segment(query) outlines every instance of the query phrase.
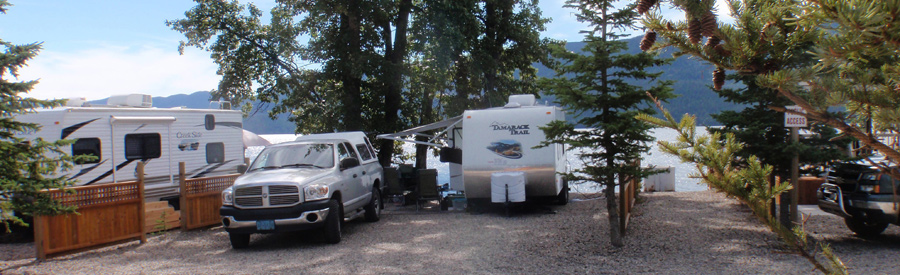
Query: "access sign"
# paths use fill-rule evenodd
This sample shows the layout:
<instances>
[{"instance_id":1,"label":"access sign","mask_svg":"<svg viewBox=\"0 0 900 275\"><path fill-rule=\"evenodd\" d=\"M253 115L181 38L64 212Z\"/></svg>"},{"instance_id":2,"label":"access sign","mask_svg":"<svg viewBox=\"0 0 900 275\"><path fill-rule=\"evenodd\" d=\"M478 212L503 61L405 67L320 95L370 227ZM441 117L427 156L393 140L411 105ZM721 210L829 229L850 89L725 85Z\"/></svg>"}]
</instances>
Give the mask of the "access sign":
<instances>
[{"instance_id":1,"label":"access sign","mask_svg":"<svg viewBox=\"0 0 900 275\"><path fill-rule=\"evenodd\" d=\"M807 127L807 118L801 115L785 112L785 127ZM795 105L793 106L787 106L784 108L797 112L805 113L801 107Z\"/></svg>"}]
</instances>

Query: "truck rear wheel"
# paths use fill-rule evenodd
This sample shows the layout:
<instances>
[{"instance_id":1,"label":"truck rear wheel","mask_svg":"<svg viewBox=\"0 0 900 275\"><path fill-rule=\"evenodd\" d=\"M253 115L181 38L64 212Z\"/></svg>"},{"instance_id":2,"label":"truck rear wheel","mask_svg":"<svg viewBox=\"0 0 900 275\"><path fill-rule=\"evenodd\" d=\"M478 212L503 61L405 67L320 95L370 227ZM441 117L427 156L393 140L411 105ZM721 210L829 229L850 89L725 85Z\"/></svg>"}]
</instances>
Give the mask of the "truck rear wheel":
<instances>
[{"instance_id":1,"label":"truck rear wheel","mask_svg":"<svg viewBox=\"0 0 900 275\"><path fill-rule=\"evenodd\" d=\"M323 229L323 235L325 243L333 244L338 244L341 240L341 225L343 217L343 212L341 208L341 203L336 200L329 200L329 212L327 216L325 221L325 225Z\"/></svg>"},{"instance_id":2,"label":"truck rear wheel","mask_svg":"<svg viewBox=\"0 0 900 275\"><path fill-rule=\"evenodd\" d=\"M856 218L845 218L845 223L849 229L861 237L873 237L878 235L882 233L886 228L889 224L888 223L868 222L862 219Z\"/></svg>"},{"instance_id":3,"label":"truck rear wheel","mask_svg":"<svg viewBox=\"0 0 900 275\"><path fill-rule=\"evenodd\" d=\"M240 249L245 248L249 246L250 238L250 234L244 233L229 233L229 236L231 244L234 249Z\"/></svg>"},{"instance_id":4,"label":"truck rear wheel","mask_svg":"<svg viewBox=\"0 0 900 275\"><path fill-rule=\"evenodd\" d=\"M371 198L369 204L364 208L365 212L364 217L367 222L376 222L380 220L381 204L381 195L379 190L377 187L373 189Z\"/></svg>"}]
</instances>

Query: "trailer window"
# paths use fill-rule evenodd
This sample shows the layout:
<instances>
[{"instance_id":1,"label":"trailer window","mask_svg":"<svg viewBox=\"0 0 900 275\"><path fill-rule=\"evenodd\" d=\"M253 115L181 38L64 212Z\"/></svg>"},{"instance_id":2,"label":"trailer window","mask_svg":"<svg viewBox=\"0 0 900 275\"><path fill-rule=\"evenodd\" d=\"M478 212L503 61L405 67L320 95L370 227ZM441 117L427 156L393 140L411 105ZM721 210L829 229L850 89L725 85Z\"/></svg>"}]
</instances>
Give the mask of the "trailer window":
<instances>
[{"instance_id":1,"label":"trailer window","mask_svg":"<svg viewBox=\"0 0 900 275\"><path fill-rule=\"evenodd\" d=\"M372 154L371 153L368 149L366 145L367 144L357 144L356 146L357 150L360 154L362 158L362 160L368 160L373 158Z\"/></svg>"},{"instance_id":2,"label":"trailer window","mask_svg":"<svg viewBox=\"0 0 900 275\"><path fill-rule=\"evenodd\" d=\"M215 126L215 119L214 115L210 114L207 114L205 117L205 129L208 130L214 130Z\"/></svg>"},{"instance_id":3,"label":"trailer window","mask_svg":"<svg viewBox=\"0 0 900 275\"><path fill-rule=\"evenodd\" d=\"M147 133L143 134L129 134L125 135L125 155L127 160L160 158L161 154L161 148L160 135L157 133Z\"/></svg>"},{"instance_id":4,"label":"trailer window","mask_svg":"<svg viewBox=\"0 0 900 275\"><path fill-rule=\"evenodd\" d=\"M76 161L75 164L80 164L99 163L101 155L101 143L99 138L79 138L72 146L72 156L85 155L96 157L91 160L84 160Z\"/></svg>"},{"instance_id":5,"label":"trailer window","mask_svg":"<svg viewBox=\"0 0 900 275\"><path fill-rule=\"evenodd\" d=\"M208 164L219 163L223 163L225 158L224 157L224 143L219 142L217 143L207 143L206 148L206 158Z\"/></svg>"}]
</instances>

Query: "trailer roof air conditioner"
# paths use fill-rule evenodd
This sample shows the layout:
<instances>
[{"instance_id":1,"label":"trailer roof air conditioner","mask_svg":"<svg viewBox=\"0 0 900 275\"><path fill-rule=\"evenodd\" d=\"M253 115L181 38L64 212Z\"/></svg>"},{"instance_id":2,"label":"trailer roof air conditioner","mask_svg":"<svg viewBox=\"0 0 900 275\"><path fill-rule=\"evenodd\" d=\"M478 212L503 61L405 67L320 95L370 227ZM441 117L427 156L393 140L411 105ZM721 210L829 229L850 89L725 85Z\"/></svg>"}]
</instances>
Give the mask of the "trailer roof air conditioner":
<instances>
[{"instance_id":1,"label":"trailer roof air conditioner","mask_svg":"<svg viewBox=\"0 0 900 275\"><path fill-rule=\"evenodd\" d=\"M152 98L150 95L142 94L129 94L125 95L113 95L107 99L107 105L114 106L139 107L147 108L152 107Z\"/></svg>"}]
</instances>

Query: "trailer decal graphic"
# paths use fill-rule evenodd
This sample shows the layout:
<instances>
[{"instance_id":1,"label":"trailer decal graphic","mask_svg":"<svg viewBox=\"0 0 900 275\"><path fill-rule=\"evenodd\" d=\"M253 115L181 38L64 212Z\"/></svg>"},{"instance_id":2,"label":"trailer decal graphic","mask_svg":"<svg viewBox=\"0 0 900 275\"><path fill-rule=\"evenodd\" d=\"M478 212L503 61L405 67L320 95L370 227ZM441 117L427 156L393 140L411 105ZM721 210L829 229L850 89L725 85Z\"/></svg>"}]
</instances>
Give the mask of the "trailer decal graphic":
<instances>
[{"instance_id":1,"label":"trailer decal graphic","mask_svg":"<svg viewBox=\"0 0 900 275\"><path fill-rule=\"evenodd\" d=\"M234 160L229 160L222 163L217 164L214 166L190 178L198 178L203 176L209 173L214 171L224 165L233 161L235 160L233 159Z\"/></svg>"},{"instance_id":2,"label":"trailer decal graphic","mask_svg":"<svg viewBox=\"0 0 900 275\"><path fill-rule=\"evenodd\" d=\"M96 164L86 168L82 169L75 175L69 178L69 180L72 180L77 178L83 175L92 171L107 161L106 159L105 159L100 162Z\"/></svg>"},{"instance_id":3,"label":"trailer decal graphic","mask_svg":"<svg viewBox=\"0 0 900 275\"><path fill-rule=\"evenodd\" d=\"M101 118L96 118L91 120L83 122L64 128L61 133L61 138L59 139L65 139L70 135L84 126L92 122L100 119Z\"/></svg>"},{"instance_id":4,"label":"trailer decal graphic","mask_svg":"<svg viewBox=\"0 0 900 275\"><path fill-rule=\"evenodd\" d=\"M491 142L491 145L486 148L496 154L503 157L511 159L518 159L522 158L523 154L522 150L522 146L520 142L513 140L498 140L500 141Z\"/></svg>"},{"instance_id":5,"label":"trailer decal graphic","mask_svg":"<svg viewBox=\"0 0 900 275\"><path fill-rule=\"evenodd\" d=\"M493 121L490 126L494 131L509 131L510 135L529 135L530 126L529 124L513 125Z\"/></svg>"},{"instance_id":6,"label":"trailer decal graphic","mask_svg":"<svg viewBox=\"0 0 900 275\"><path fill-rule=\"evenodd\" d=\"M98 181L102 180L110 175L112 175L114 170L112 169L111 169L87 183L84 185L89 185L97 182ZM128 165L136 159L130 159L116 166L115 170L117 171ZM140 160L145 162L145 163L149 162L150 159L142 159Z\"/></svg>"}]
</instances>

